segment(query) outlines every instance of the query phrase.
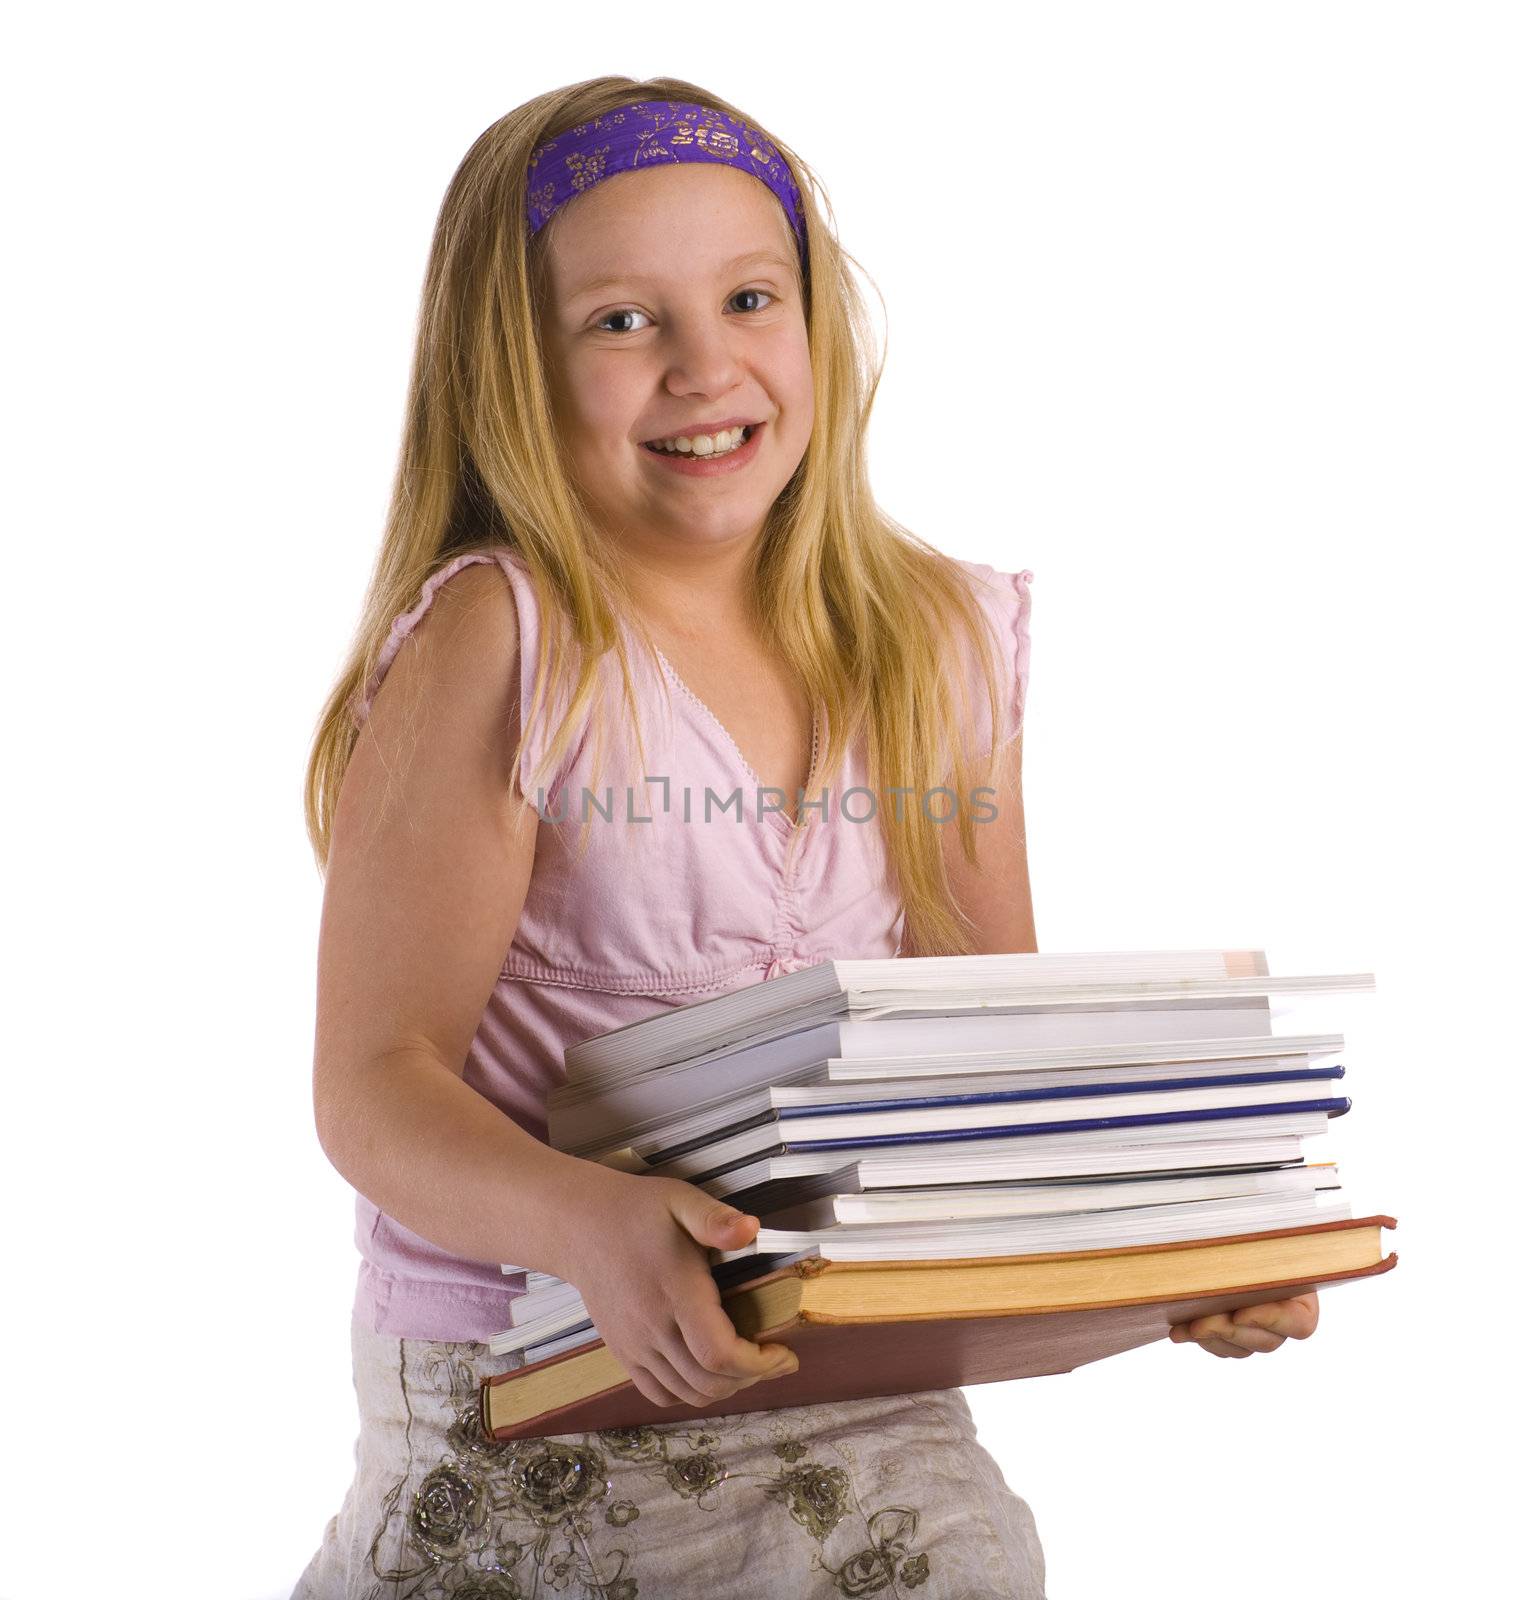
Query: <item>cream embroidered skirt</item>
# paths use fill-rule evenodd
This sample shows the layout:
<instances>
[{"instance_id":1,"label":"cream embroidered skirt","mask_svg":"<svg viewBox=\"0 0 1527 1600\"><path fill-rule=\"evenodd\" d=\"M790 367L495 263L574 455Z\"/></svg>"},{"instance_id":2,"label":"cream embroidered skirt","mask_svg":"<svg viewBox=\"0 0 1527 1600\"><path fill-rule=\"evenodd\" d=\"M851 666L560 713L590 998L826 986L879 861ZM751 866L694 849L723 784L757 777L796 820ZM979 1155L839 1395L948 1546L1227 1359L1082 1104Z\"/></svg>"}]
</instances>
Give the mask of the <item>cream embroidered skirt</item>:
<instances>
[{"instance_id":1,"label":"cream embroidered skirt","mask_svg":"<svg viewBox=\"0 0 1527 1600\"><path fill-rule=\"evenodd\" d=\"M491 1356L485 1344L403 1340L351 1325L360 1419L354 1482L290 1600L523 1600L553 1596L607 1600L677 1600L724 1595L731 1600L917 1595L917 1600L1044 1600L1044 1559L1030 1508L1010 1488L977 1437L969 1408L959 1389L503 1443L485 1438L477 1420L478 1382L522 1359Z\"/></svg>"}]
</instances>

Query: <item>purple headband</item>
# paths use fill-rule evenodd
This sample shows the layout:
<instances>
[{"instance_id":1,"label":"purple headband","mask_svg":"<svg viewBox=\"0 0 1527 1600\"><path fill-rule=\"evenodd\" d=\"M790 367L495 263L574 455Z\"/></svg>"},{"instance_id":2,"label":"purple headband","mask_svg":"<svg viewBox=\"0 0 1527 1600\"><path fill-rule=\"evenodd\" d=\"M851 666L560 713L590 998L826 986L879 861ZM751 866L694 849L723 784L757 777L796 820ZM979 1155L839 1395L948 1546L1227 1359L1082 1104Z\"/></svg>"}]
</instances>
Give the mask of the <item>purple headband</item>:
<instances>
[{"instance_id":1,"label":"purple headband","mask_svg":"<svg viewBox=\"0 0 1527 1600\"><path fill-rule=\"evenodd\" d=\"M807 261L806 223L799 191L788 167L776 150L755 131L718 110L696 104L661 101L632 103L572 128L539 147L529 162L527 210L531 233L535 235L568 200L595 184L621 172L673 161L714 161L746 171L764 183L779 200L794 231L803 269Z\"/></svg>"}]
</instances>

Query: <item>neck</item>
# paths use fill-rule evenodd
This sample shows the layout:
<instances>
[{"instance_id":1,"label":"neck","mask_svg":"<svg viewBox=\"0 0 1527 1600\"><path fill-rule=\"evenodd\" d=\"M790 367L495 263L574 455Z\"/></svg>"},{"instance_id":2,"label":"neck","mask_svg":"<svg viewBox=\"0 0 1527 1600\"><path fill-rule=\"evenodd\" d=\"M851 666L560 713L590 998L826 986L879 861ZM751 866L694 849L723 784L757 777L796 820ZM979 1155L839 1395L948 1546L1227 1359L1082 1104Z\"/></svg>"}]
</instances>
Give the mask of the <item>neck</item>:
<instances>
[{"instance_id":1,"label":"neck","mask_svg":"<svg viewBox=\"0 0 1527 1600\"><path fill-rule=\"evenodd\" d=\"M702 639L718 628L755 627L756 621L750 588L756 547L756 536L719 543L699 544L673 540L621 540L618 557L633 602L642 620L655 630L690 639Z\"/></svg>"}]
</instances>

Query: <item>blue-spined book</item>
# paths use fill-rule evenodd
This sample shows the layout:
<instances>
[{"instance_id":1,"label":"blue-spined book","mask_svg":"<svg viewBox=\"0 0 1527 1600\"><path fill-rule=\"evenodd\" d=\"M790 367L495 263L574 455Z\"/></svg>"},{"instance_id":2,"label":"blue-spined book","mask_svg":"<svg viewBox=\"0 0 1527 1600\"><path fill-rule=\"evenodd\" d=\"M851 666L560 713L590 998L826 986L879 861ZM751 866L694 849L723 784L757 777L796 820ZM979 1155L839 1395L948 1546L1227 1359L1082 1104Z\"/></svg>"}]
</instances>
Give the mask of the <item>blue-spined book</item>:
<instances>
[{"instance_id":1,"label":"blue-spined book","mask_svg":"<svg viewBox=\"0 0 1527 1600\"><path fill-rule=\"evenodd\" d=\"M1340 1114L1348 1104L1314 1092L1314 1081L1296 1076L1273 1083L1244 1078L1213 1086L1195 1080L1179 1085L1094 1086L1059 1092L1021 1091L957 1097L924 1097L921 1105L898 1100L875 1102L859 1109L812 1107L787 1110L771 1107L741 1122L712 1126L686 1140L667 1144L657 1137L631 1147L649 1171L690 1180L745 1157L756 1159L778 1146L797 1150L872 1147L874 1143L931 1141L940 1137L989 1138L1002 1134L1072 1132L1142 1126L1165 1121L1211 1120L1227 1110L1254 1117L1306 1109ZM1096 1104L1096 1115L1023 1115L1029 1107L1079 1108L1090 1102ZM1328 1071L1319 1075L1327 1084L1339 1076Z\"/></svg>"},{"instance_id":2,"label":"blue-spined book","mask_svg":"<svg viewBox=\"0 0 1527 1600\"><path fill-rule=\"evenodd\" d=\"M1349 1111L1352 1103L1346 1096L1257 1106L1212 1108L1168 1113L1149 1113L1088 1119L918 1133L871 1135L855 1139L791 1142L781 1146L781 1151L869 1148L920 1143L936 1143L1053 1133L1087 1132L1162 1124L1227 1120L1314 1111L1337 1117Z\"/></svg>"},{"instance_id":3,"label":"blue-spined book","mask_svg":"<svg viewBox=\"0 0 1527 1600\"><path fill-rule=\"evenodd\" d=\"M766 1126L777 1126L790 1120L872 1115L889 1116L987 1105L1020 1104L1140 1094L1199 1092L1227 1088L1242 1090L1255 1086L1308 1084L1313 1098L1317 1085L1344 1077L1344 1067L1335 1063L1324 1067L1192 1077L1166 1077L1148 1081L1124 1081L1053 1085L1041 1088L996 1088L997 1083L1021 1081L994 1076L991 1087L957 1093L917 1094L889 1093L823 1102L812 1098L823 1091L778 1085L737 1097L721 1107L658 1131L628 1147L647 1164L657 1166ZM1266 1096L1268 1100L1296 1100L1302 1096L1286 1091Z\"/></svg>"},{"instance_id":4,"label":"blue-spined book","mask_svg":"<svg viewBox=\"0 0 1527 1600\"><path fill-rule=\"evenodd\" d=\"M902 1096L836 1102L828 1105L780 1106L776 1114L782 1119L888 1110L1094 1097L1118 1094L1195 1089L1273 1083L1339 1079L1346 1074L1341 1064L1317 1068L1186 1078L1166 1078L1145 1082L1120 1082L944 1095ZM730 1126L736 1130L751 1123L739 1122Z\"/></svg>"},{"instance_id":5,"label":"blue-spined book","mask_svg":"<svg viewBox=\"0 0 1527 1600\"><path fill-rule=\"evenodd\" d=\"M859 1136L851 1139L783 1142L716 1167L704 1167L702 1151L649 1170L660 1176L683 1176L686 1181L702 1184L727 1172L731 1167L755 1162L761 1158L797 1154L986 1142L1044 1135L1076 1136L1074 1142L1082 1145L1089 1136L1117 1135L1131 1129L1151 1129L1174 1125L1197 1126L1219 1122L1254 1132L1258 1119L1281 1118L1294 1113L1312 1113L1331 1118L1343 1115L1351 1109L1351 1099L1340 1097L1270 1105L1216 1108L1083 1119L1069 1121ZM694 1168L679 1173L675 1168Z\"/></svg>"}]
</instances>

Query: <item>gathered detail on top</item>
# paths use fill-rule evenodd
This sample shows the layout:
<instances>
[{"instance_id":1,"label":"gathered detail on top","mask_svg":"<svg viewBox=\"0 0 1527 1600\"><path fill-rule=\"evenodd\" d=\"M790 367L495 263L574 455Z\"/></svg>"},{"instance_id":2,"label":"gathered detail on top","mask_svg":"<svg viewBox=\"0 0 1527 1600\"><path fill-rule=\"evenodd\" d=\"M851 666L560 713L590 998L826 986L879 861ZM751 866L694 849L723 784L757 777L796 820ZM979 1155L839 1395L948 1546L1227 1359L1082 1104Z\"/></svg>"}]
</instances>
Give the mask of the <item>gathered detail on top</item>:
<instances>
[{"instance_id":1,"label":"gathered detail on top","mask_svg":"<svg viewBox=\"0 0 1527 1600\"><path fill-rule=\"evenodd\" d=\"M691 973L656 972L651 974L632 975L598 971L552 968L525 958L512 949L500 972L500 982L522 982L588 990L615 995L637 994L659 996L689 995L734 984L751 972L773 966L775 962L765 954L727 968ZM792 966L782 970L797 970Z\"/></svg>"}]
</instances>

